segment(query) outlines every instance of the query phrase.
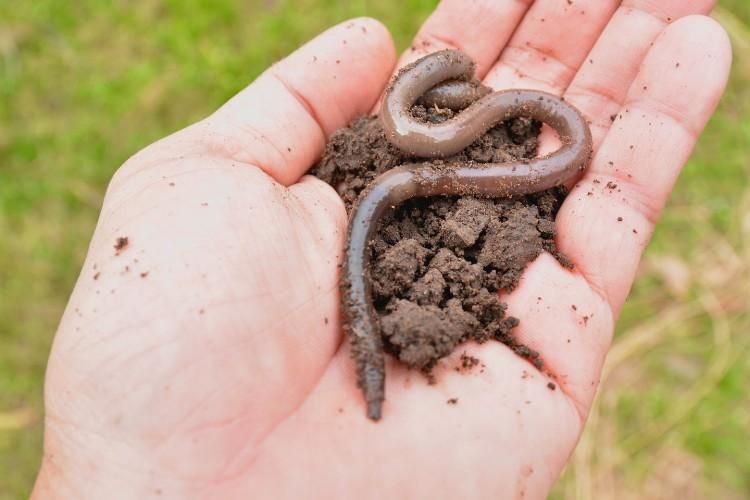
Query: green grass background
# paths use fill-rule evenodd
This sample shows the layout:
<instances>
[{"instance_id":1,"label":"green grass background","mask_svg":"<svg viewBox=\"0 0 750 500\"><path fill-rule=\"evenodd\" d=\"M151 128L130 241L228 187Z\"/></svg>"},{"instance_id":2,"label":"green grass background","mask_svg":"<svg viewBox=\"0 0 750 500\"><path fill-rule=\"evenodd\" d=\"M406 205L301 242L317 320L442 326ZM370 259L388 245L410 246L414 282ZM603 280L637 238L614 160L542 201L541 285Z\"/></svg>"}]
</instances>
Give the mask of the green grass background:
<instances>
[{"instance_id":1,"label":"green grass background","mask_svg":"<svg viewBox=\"0 0 750 500\"><path fill-rule=\"evenodd\" d=\"M210 113L269 65L324 28L348 17L366 14L385 21L402 49L434 6L435 0L264 0L92 0L73 2L37 0L0 3L0 500L26 497L33 483L42 448L42 390L45 365L54 331L83 259L108 179L124 159L149 143ZM717 16L730 31L736 52L731 85L684 173L645 258L639 279L624 312L589 428L553 496L559 498L750 498L750 402L745 385L750 378L748 326L750 203L747 178L750 173L750 4L745 0L725 0Z\"/></svg>"}]
</instances>

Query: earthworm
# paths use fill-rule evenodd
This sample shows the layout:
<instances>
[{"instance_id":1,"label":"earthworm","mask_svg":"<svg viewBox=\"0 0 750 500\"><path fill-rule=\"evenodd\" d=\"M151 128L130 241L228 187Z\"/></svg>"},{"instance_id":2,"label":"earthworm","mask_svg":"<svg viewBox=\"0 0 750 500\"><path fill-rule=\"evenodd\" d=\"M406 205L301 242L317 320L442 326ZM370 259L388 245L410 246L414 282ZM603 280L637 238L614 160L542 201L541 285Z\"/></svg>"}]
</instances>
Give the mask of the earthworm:
<instances>
[{"instance_id":1,"label":"earthworm","mask_svg":"<svg viewBox=\"0 0 750 500\"><path fill-rule=\"evenodd\" d=\"M477 81L449 80L434 87L424 93L419 98L417 102L428 108L435 106L441 108L448 108L454 111L459 111L466 108L475 101L484 96L492 92L492 89L483 85Z\"/></svg>"},{"instance_id":2,"label":"earthworm","mask_svg":"<svg viewBox=\"0 0 750 500\"><path fill-rule=\"evenodd\" d=\"M433 124L417 121L410 113L410 109L422 94L446 80L468 80L473 77L474 65L469 57L458 51L446 50L429 55L402 69L386 92L381 109L381 118L386 137L397 147L411 156L430 157L445 157L459 152L496 124L514 117L527 116L550 125L558 134L562 145L557 151L540 158L502 163L476 163L469 161L446 161L442 163L407 163L394 168L376 178L360 196L349 225L347 245L342 277L342 300L345 329L351 340L352 354L357 366L358 384L364 394L369 419L380 420L385 393L385 366L383 345L371 296L369 270L370 243L380 219L386 211L411 198L444 195L466 195L496 198L518 196L538 192L560 185L588 166L592 152L591 133L583 116L573 107L557 97L543 92L528 90L497 91L485 95L452 118L442 123Z\"/></svg>"}]
</instances>

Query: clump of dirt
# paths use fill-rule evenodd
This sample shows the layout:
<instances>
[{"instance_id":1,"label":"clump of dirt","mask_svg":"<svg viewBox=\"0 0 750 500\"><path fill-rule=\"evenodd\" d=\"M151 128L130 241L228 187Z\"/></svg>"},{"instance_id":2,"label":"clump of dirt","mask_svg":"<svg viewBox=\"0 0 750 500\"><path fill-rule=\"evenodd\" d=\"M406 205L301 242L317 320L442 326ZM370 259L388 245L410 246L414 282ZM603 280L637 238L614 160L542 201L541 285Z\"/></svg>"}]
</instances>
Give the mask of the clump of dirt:
<instances>
[{"instance_id":1,"label":"clump of dirt","mask_svg":"<svg viewBox=\"0 0 750 500\"><path fill-rule=\"evenodd\" d=\"M371 247L371 282L375 310L380 317L381 332L386 350L410 367L429 372L441 358L447 356L460 344L470 339L480 342L495 340L505 344L539 368L543 365L539 354L516 340L511 331L520 321L506 314L506 305L500 301L498 291L516 288L525 267L543 251L551 253L565 266L570 264L555 248L555 216L566 194L562 187L515 199L480 199L468 196L412 199L381 220ZM391 168L405 163L430 161L406 156L387 141L379 121L372 117L361 117L332 136L321 160L311 173L334 186L350 212L359 195L374 178ZM521 117L497 125L460 153L443 161L470 160L479 163L531 159L536 156L541 123ZM416 106L411 110L415 117L435 123L450 119L452 110Z\"/></svg>"},{"instance_id":2,"label":"clump of dirt","mask_svg":"<svg viewBox=\"0 0 750 500\"><path fill-rule=\"evenodd\" d=\"M116 251L118 255L128 247L129 243L129 238L126 236L120 236L116 238L115 243L113 246Z\"/></svg>"},{"instance_id":3,"label":"clump of dirt","mask_svg":"<svg viewBox=\"0 0 750 500\"><path fill-rule=\"evenodd\" d=\"M478 358L471 356L464 352L461 354L460 361L460 365L455 369L458 371L471 371L474 367L478 366L481 362Z\"/></svg>"}]
</instances>

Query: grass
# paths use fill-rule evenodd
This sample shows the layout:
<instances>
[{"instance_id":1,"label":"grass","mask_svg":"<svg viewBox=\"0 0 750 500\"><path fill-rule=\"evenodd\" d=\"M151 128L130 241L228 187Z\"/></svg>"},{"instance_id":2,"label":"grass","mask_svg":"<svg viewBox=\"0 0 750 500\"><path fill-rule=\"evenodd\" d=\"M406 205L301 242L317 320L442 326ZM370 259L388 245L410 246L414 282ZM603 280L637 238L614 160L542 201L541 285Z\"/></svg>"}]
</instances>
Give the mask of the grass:
<instances>
[{"instance_id":1,"label":"grass","mask_svg":"<svg viewBox=\"0 0 750 500\"><path fill-rule=\"evenodd\" d=\"M436 2L432 0L298 0L131 0L65 2L38 0L0 3L0 234L4 235L0 246L0 500L27 497L41 454L42 385L45 365L55 327L80 267L108 178L129 155L151 142L211 112L269 65L327 26L351 16L369 14L386 22L402 48ZM557 498L661 497L744 498L750 496L750 453L745 444L750 431L750 400L744 385L750 378L750 340L738 334L749 329L750 196L747 183L750 158L750 6L743 0L726 0L719 17L731 31L735 47L735 65L730 88L680 181L644 260L640 278L623 313L598 399L580 446L553 496Z\"/></svg>"}]
</instances>

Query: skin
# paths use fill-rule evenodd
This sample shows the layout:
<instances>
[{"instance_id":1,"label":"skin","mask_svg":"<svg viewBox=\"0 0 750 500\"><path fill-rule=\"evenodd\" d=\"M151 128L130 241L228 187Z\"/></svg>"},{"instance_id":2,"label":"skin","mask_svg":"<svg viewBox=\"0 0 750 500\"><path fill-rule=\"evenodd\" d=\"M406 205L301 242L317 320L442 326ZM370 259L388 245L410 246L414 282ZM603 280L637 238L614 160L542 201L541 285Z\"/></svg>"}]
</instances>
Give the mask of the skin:
<instances>
[{"instance_id":1,"label":"skin","mask_svg":"<svg viewBox=\"0 0 750 500\"><path fill-rule=\"evenodd\" d=\"M411 198L444 195L470 195L486 197L513 197L541 191L564 183L587 167L592 154L592 137L584 117L573 107L556 97L543 92L523 90L493 92L472 103L456 117L440 124L423 123L415 119L409 111L425 89L455 77L472 78L474 66L465 54L452 50L444 50L426 56L400 71L386 93L382 106L381 117L385 134L396 146L407 152L428 151L431 156L446 156L459 152L496 124L516 116L527 116L553 126L563 146L553 153L531 161L477 164L470 162L453 162L440 168L418 163L399 166L376 178L360 198L349 226L348 241L342 279L342 304L344 316L344 327L352 341L352 353L357 365L358 381L367 405L367 417L376 421L380 419L385 393L385 368L383 347L372 302L369 280L369 243L374 235L378 222L385 212ZM452 94L461 104L471 97Z\"/></svg>"},{"instance_id":2,"label":"skin","mask_svg":"<svg viewBox=\"0 0 750 500\"><path fill-rule=\"evenodd\" d=\"M427 498L544 498L570 457L590 407L615 320L635 276L639 258L677 176L724 89L731 58L727 35L707 14L712 2L575 0L572 7L560 1L456 0L441 2L401 61L407 62L444 47L437 40L451 41L477 62L477 77L494 88L532 88L563 96L592 122L594 160L558 212L559 248L574 260L576 271L561 269L552 257L542 255L530 265L517 289L508 297L509 313L525 319L516 331L519 340L540 351L559 386L554 392L545 387L549 379L496 342L466 348L487 366L482 374L461 375L452 369L460 360L448 357L436 370L437 385L429 385L399 366L388 364L389 394L379 424L361 417L365 409L339 322L339 265L346 233L346 210L332 187L304 175L322 153L326 137L358 115L373 110L396 65L392 39L379 22L359 19L334 27L278 63L209 117L146 148L121 167L111 181L82 271L55 336L45 379L44 455L33 498ZM129 246L115 256L116 237L129 236ZM622 193L603 188L615 175ZM512 70L523 60L523 78ZM579 314L596 313L585 325Z\"/></svg>"}]
</instances>

